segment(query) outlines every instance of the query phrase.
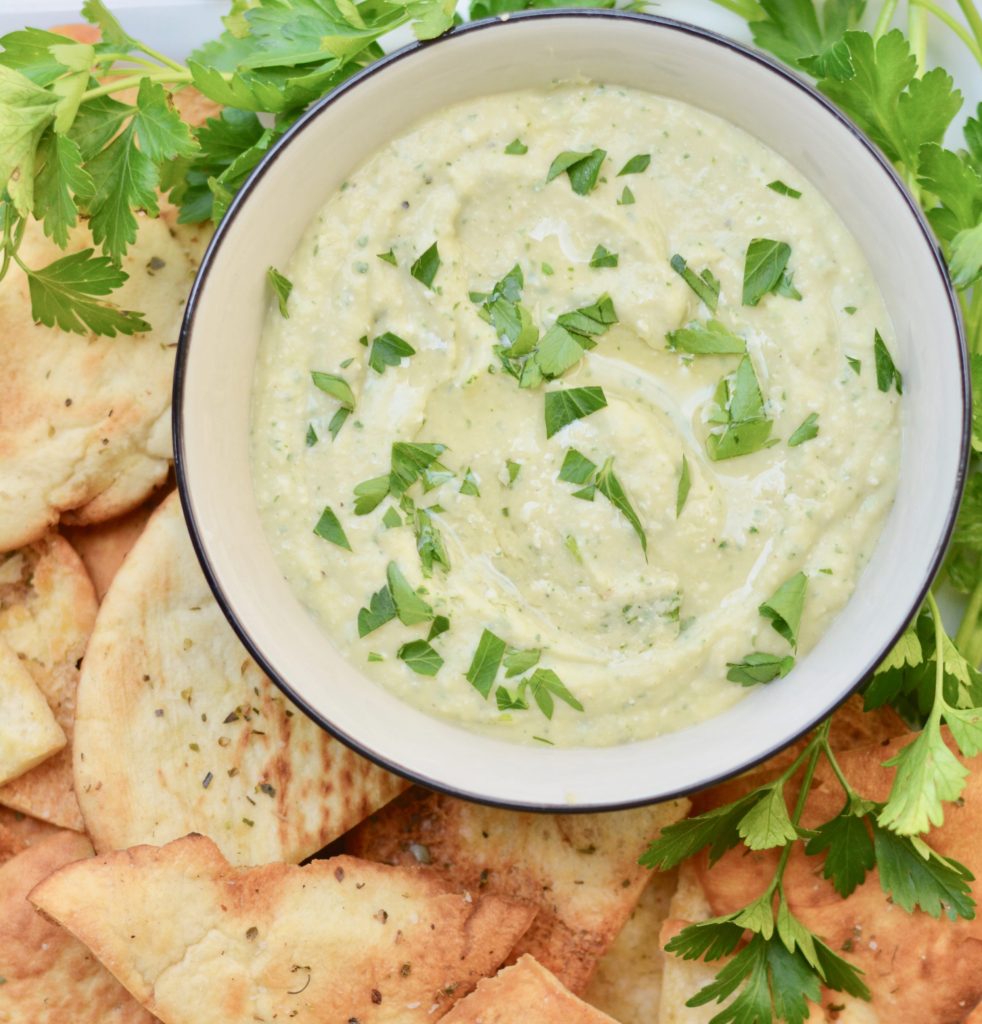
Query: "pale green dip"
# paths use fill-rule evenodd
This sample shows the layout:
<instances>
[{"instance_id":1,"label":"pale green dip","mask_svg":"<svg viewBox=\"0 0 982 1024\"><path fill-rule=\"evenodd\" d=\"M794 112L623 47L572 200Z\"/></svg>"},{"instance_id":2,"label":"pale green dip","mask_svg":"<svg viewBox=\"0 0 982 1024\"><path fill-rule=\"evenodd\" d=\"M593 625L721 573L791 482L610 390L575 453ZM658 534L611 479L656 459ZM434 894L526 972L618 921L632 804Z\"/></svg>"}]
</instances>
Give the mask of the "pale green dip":
<instances>
[{"instance_id":1,"label":"pale green dip","mask_svg":"<svg viewBox=\"0 0 982 1024\"><path fill-rule=\"evenodd\" d=\"M802 569L809 578L798 656L808 651L846 602L875 545L895 493L901 431L898 395L878 391L873 360L874 328L894 352L892 327L864 257L846 227L803 175L751 135L691 106L633 90L578 84L484 98L447 109L392 142L356 171L314 220L284 273L294 284L286 320L271 306L256 370L252 446L256 496L275 556L299 597L356 669L427 712L501 737L566 745L611 745L679 729L721 712L748 692L726 678L727 666L755 649L787 655L789 647L757 610L786 578ZM668 263L679 252L695 270L708 266L722 283L718 318L745 337L780 444L721 463L706 455L707 410L717 383L739 361L732 356L684 358L666 349L665 333L709 313ZM561 314L610 293L620 322L560 381L521 391L492 352L498 339L467 294L487 290L517 262L525 273L524 303L543 332ZM449 447L441 461L457 475L425 495L418 483L410 492L417 505L432 505L453 566L424 580L412 528L382 525L392 498L364 517L353 514L354 486L389 470L391 444L398 441L439 442ZM517 648L542 648L540 666L554 670L585 708L581 713L558 701L551 721L538 710L502 713L464 678L485 627ZM355 621L393 562L452 626L432 643L445 662L435 676L419 675L396 656L400 646L429 632L394 620L361 639ZM570 446L599 464L609 456L649 539L648 561L629 522L605 499L579 501L556 475ZM744 254L754 236L786 241L801 302L770 294L755 308L741 306ZM543 391L600 384L609 406L545 438ZM561 151L607 150L597 189L577 196L563 174L546 185L546 170ZM356 394L356 408L333 442L327 428L339 404L311 384L313 370L342 375ZM380 374L368 367L369 349L358 342L389 330L409 342L417 354ZM410 264L436 240L442 261L432 291L409 275ZM353 550L340 548L311 532L325 505L336 512ZM786 440L810 412L819 415L819 437L790 449ZM675 502L683 452L691 469L691 491L679 519ZM620 257L617 268L593 269L588 263L598 242ZM618 177L617 170L639 152L652 155L646 172ZM804 193L795 201L765 187L777 178ZM459 493L468 466L481 496ZM529 148L524 156L504 153L516 136ZM522 464L511 484L506 461ZM636 202L619 206L626 185ZM397 267L377 258L392 249ZM319 441L304 443L311 425ZM845 357L862 361L858 375Z\"/></svg>"}]
</instances>

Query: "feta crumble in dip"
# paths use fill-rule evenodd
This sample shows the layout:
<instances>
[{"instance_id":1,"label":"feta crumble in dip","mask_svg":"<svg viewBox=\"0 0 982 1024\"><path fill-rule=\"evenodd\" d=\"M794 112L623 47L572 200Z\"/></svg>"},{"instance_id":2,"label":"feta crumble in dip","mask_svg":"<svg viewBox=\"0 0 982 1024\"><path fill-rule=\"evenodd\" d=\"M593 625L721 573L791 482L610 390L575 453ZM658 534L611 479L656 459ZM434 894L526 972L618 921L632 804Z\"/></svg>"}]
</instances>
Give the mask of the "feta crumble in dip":
<instances>
[{"instance_id":1,"label":"feta crumble in dip","mask_svg":"<svg viewBox=\"0 0 982 1024\"><path fill-rule=\"evenodd\" d=\"M471 100L428 118L375 154L327 202L287 266L269 270L275 298L263 336L254 384L252 455L257 502L278 562L294 590L354 666L414 706L470 728L524 742L600 746L647 738L717 715L755 687L787 675L846 603L875 545L894 496L899 465L901 376L892 360L893 330L868 266L845 225L799 171L747 133L687 104L628 89L579 83Z\"/></svg>"}]
</instances>

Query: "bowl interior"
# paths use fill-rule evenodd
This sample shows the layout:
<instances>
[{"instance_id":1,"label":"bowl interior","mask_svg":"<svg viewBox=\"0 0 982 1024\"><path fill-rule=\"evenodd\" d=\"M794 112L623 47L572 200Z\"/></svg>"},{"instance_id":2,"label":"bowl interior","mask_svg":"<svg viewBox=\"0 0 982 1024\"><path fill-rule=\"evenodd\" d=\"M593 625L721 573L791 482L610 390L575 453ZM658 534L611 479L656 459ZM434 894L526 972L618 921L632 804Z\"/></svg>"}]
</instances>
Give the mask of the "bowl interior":
<instances>
[{"instance_id":1,"label":"bowl interior","mask_svg":"<svg viewBox=\"0 0 982 1024\"><path fill-rule=\"evenodd\" d=\"M957 315L933 242L892 174L851 127L791 76L768 61L696 29L647 18L592 12L541 15L480 24L374 66L297 125L287 143L275 151L236 201L206 257L186 322L175 394L179 469L186 510L212 584L250 650L300 705L371 757L428 784L475 798L525 807L611 807L659 799L706 784L768 755L826 714L878 662L919 601L948 537L964 471L966 386ZM904 373L902 466L897 498L871 562L846 609L789 678L758 689L726 713L678 733L615 748L567 750L521 746L479 736L426 716L369 681L344 661L283 580L266 541L253 498L248 441L253 367L267 305L266 268L286 263L313 215L352 170L389 139L429 113L458 101L578 76L642 89L690 102L743 128L789 159L829 200L860 241L895 323L898 364Z\"/></svg>"}]
</instances>

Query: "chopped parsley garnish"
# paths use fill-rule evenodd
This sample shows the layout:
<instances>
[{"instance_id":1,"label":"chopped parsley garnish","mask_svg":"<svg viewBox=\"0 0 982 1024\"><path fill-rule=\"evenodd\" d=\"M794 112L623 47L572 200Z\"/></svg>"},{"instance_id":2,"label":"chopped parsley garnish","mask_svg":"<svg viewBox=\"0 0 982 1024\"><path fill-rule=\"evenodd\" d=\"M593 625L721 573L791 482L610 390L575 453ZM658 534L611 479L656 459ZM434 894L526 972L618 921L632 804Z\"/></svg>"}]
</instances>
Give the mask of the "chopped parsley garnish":
<instances>
[{"instance_id":1,"label":"chopped parsley garnish","mask_svg":"<svg viewBox=\"0 0 982 1024\"><path fill-rule=\"evenodd\" d=\"M355 515L366 515L375 509L384 499L388 495L390 486L390 477L388 474L367 480L355 486L354 490L355 500Z\"/></svg>"},{"instance_id":2,"label":"chopped parsley garnish","mask_svg":"<svg viewBox=\"0 0 982 1024\"><path fill-rule=\"evenodd\" d=\"M565 426L574 421L586 417L607 406L607 401L601 386L587 386L568 389L550 391L545 394L545 425L547 438L551 437Z\"/></svg>"},{"instance_id":3,"label":"chopped parsley garnish","mask_svg":"<svg viewBox=\"0 0 982 1024\"><path fill-rule=\"evenodd\" d=\"M799 199L802 193L778 179L768 183L767 187L779 194L792 199Z\"/></svg>"},{"instance_id":4,"label":"chopped parsley garnish","mask_svg":"<svg viewBox=\"0 0 982 1024\"><path fill-rule=\"evenodd\" d=\"M326 505L313 531L316 535L333 543L338 546L351 551L351 546L335 513L330 507Z\"/></svg>"},{"instance_id":5,"label":"chopped parsley garnish","mask_svg":"<svg viewBox=\"0 0 982 1024\"><path fill-rule=\"evenodd\" d=\"M505 686L498 686L495 692L495 697L497 708L500 712L515 710L523 711L528 709L529 705L525 700L517 695L517 690L515 695L511 694Z\"/></svg>"},{"instance_id":6,"label":"chopped parsley garnish","mask_svg":"<svg viewBox=\"0 0 982 1024\"><path fill-rule=\"evenodd\" d=\"M344 423L350 415L352 410L342 405L335 413L328 425L328 429L333 439L336 439L339 432Z\"/></svg>"},{"instance_id":7,"label":"chopped parsley garnish","mask_svg":"<svg viewBox=\"0 0 982 1024\"><path fill-rule=\"evenodd\" d=\"M489 696L506 651L506 642L485 627L482 633L465 677L485 699Z\"/></svg>"},{"instance_id":8,"label":"chopped parsley garnish","mask_svg":"<svg viewBox=\"0 0 982 1024\"><path fill-rule=\"evenodd\" d=\"M383 525L388 529L397 528L403 526L403 521L399 513L394 506L390 506L383 515L382 520Z\"/></svg>"},{"instance_id":9,"label":"chopped parsley garnish","mask_svg":"<svg viewBox=\"0 0 982 1024\"><path fill-rule=\"evenodd\" d=\"M895 387L898 394L903 394L903 384L902 375L896 367L892 358L878 330L874 334L874 356L878 389L882 392L889 392L891 387Z\"/></svg>"},{"instance_id":10,"label":"chopped parsley garnish","mask_svg":"<svg viewBox=\"0 0 982 1024\"><path fill-rule=\"evenodd\" d=\"M846 356L847 363L856 375L860 375L862 365L860 360L854 357Z\"/></svg>"},{"instance_id":11,"label":"chopped parsley garnish","mask_svg":"<svg viewBox=\"0 0 982 1024\"><path fill-rule=\"evenodd\" d=\"M618 173L619 176L642 173L647 169L651 161L651 156L648 154L638 154L629 159Z\"/></svg>"},{"instance_id":12,"label":"chopped parsley garnish","mask_svg":"<svg viewBox=\"0 0 982 1024\"><path fill-rule=\"evenodd\" d=\"M387 585L371 596L369 607L360 609L358 614L357 621L359 637L362 638L392 620L396 617L396 607L389 586Z\"/></svg>"},{"instance_id":13,"label":"chopped parsley garnish","mask_svg":"<svg viewBox=\"0 0 982 1024\"><path fill-rule=\"evenodd\" d=\"M796 447L814 438L819 435L818 417L818 413L811 413L792 434L788 441L789 447Z\"/></svg>"},{"instance_id":14,"label":"chopped parsley garnish","mask_svg":"<svg viewBox=\"0 0 982 1024\"><path fill-rule=\"evenodd\" d=\"M597 490L605 496L628 520L638 537L644 553L647 559L647 539L644 529L619 480L613 470L614 457L610 456L605 462L597 474L595 484Z\"/></svg>"},{"instance_id":15,"label":"chopped parsley garnish","mask_svg":"<svg viewBox=\"0 0 982 1024\"><path fill-rule=\"evenodd\" d=\"M471 468L467 466L460 488L460 493L468 496L480 497L480 492L478 482Z\"/></svg>"},{"instance_id":16,"label":"chopped parsley garnish","mask_svg":"<svg viewBox=\"0 0 982 1024\"><path fill-rule=\"evenodd\" d=\"M393 266L397 266L397 260L391 247L387 252L377 254L377 258Z\"/></svg>"},{"instance_id":17,"label":"chopped parsley garnish","mask_svg":"<svg viewBox=\"0 0 982 1024\"><path fill-rule=\"evenodd\" d=\"M334 398L346 409L353 410L355 405L355 397L349 384L340 376L313 370L311 375L314 385L320 390Z\"/></svg>"},{"instance_id":18,"label":"chopped parsley garnish","mask_svg":"<svg viewBox=\"0 0 982 1024\"><path fill-rule=\"evenodd\" d=\"M417 507L414 514L413 521L417 542L417 548L420 558L423 574L428 577L432 575L434 564L439 565L445 571L449 571L451 567L449 558L439 529L433 518L433 512L432 508Z\"/></svg>"},{"instance_id":19,"label":"chopped parsley garnish","mask_svg":"<svg viewBox=\"0 0 982 1024\"><path fill-rule=\"evenodd\" d=\"M742 354L746 353L746 342L718 320L712 319L706 322L693 321L678 329L670 332L666 336L668 349L692 354L709 355Z\"/></svg>"},{"instance_id":20,"label":"chopped parsley garnish","mask_svg":"<svg viewBox=\"0 0 982 1024\"><path fill-rule=\"evenodd\" d=\"M397 650L397 656L402 660L417 674L428 676L435 676L444 663L443 659L427 640L418 639L404 644Z\"/></svg>"},{"instance_id":21,"label":"chopped parsley garnish","mask_svg":"<svg viewBox=\"0 0 982 1024\"><path fill-rule=\"evenodd\" d=\"M509 479L509 486L513 484L519 476L522 466L522 464L511 460L506 460L506 468Z\"/></svg>"},{"instance_id":22,"label":"chopped parsley garnish","mask_svg":"<svg viewBox=\"0 0 982 1024\"><path fill-rule=\"evenodd\" d=\"M676 518L679 518L686 502L690 489L691 483L689 467L687 457L683 454L682 464L677 488L676 505Z\"/></svg>"},{"instance_id":23,"label":"chopped parsley garnish","mask_svg":"<svg viewBox=\"0 0 982 1024\"><path fill-rule=\"evenodd\" d=\"M308 425L305 437L305 443L306 447L311 447L317 444L319 439L312 423Z\"/></svg>"},{"instance_id":24,"label":"chopped parsley garnish","mask_svg":"<svg viewBox=\"0 0 982 1024\"><path fill-rule=\"evenodd\" d=\"M774 293L799 300L801 296L794 287L791 274L787 269L791 254L791 248L787 243L764 238L755 238L749 243L745 260L742 303L747 306L756 306L768 293Z\"/></svg>"},{"instance_id":25,"label":"chopped parsley garnish","mask_svg":"<svg viewBox=\"0 0 982 1024\"><path fill-rule=\"evenodd\" d=\"M755 452L768 445L774 422L765 415L763 399L751 360L745 355L732 376L726 376L720 381L714 398L715 408L710 414L710 422L723 425L708 435L707 442L708 454L715 462Z\"/></svg>"},{"instance_id":26,"label":"chopped parsley garnish","mask_svg":"<svg viewBox=\"0 0 982 1024\"><path fill-rule=\"evenodd\" d=\"M709 268L704 268L698 275L688 267L687 262L681 255L675 254L671 257L670 264L673 270L682 277L685 282L713 314L717 309L720 291L720 282Z\"/></svg>"},{"instance_id":27,"label":"chopped parsley garnish","mask_svg":"<svg viewBox=\"0 0 982 1024\"><path fill-rule=\"evenodd\" d=\"M571 448L567 452L557 479L576 484L585 484L591 479L597 469L597 465L581 453L575 449Z\"/></svg>"},{"instance_id":28,"label":"chopped parsley garnish","mask_svg":"<svg viewBox=\"0 0 982 1024\"><path fill-rule=\"evenodd\" d=\"M531 676L526 679L520 687L520 693L526 684L531 695L540 710L547 719L551 719L554 712L554 697L562 701L575 710L580 712L584 710L583 706L566 687L556 673L552 669L537 668Z\"/></svg>"},{"instance_id":29,"label":"chopped parsley garnish","mask_svg":"<svg viewBox=\"0 0 982 1024\"><path fill-rule=\"evenodd\" d=\"M293 288L292 282L270 265L267 270L267 279L277 299L279 311L282 317L289 318L288 301Z\"/></svg>"},{"instance_id":30,"label":"chopped parsley garnish","mask_svg":"<svg viewBox=\"0 0 982 1024\"><path fill-rule=\"evenodd\" d=\"M516 138L504 148L504 153L510 155L525 155L528 151L528 147L518 138Z\"/></svg>"},{"instance_id":31,"label":"chopped parsley garnish","mask_svg":"<svg viewBox=\"0 0 982 1024\"><path fill-rule=\"evenodd\" d=\"M395 607L395 613L404 625L413 625L432 620L434 616L433 610L429 604L418 595L408 582L395 562L389 562L387 569L388 589Z\"/></svg>"},{"instance_id":32,"label":"chopped parsley garnish","mask_svg":"<svg viewBox=\"0 0 982 1024\"><path fill-rule=\"evenodd\" d=\"M632 191L626 186L625 186L620 197L617 201L617 205L631 205L635 203L635 197Z\"/></svg>"},{"instance_id":33,"label":"chopped parsley garnish","mask_svg":"<svg viewBox=\"0 0 982 1024\"><path fill-rule=\"evenodd\" d=\"M598 148L586 153L566 150L554 159L547 174L546 181L550 182L559 175L565 172L575 193L582 196L589 194L597 185L600 169L606 157L606 151Z\"/></svg>"},{"instance_id":34,"label":"chopped parsley garnish","mask_svg":"<svg viewBox=\"0 0 982 1024\"><path fill-rule=\"evenodd\" d=\"M434 280L441 264L437 242L434 242L428 249L423 252L411 266L410 275L432 290Z\"/></svg>"},{"instance_id":35,"label":"chopped parsley garnish","mask_svg":"<svg viewBox=\"0 0 982 1024\"><path fill-rule=\"evenodd\" d=\"M535 666L539 662L541 655L541 650L537 649L522 650L518 649L509 649L503 660L506 671L506 678L512 678L522 674Z\"/></svg>"},{"instance_id":36,"label":"chopped parsley garnish","mask_svg":"<svg viewBox=\"0 0 982 1024\"><path fill-rule=\"evenodd\" d=\"M589 266L592 268L613 268L618 266L619 262L619 255L608 250L602 244L598 244L595 249L591 257Z\"/></svg>"},{"instance_id":37,"label":"chopped parsley garnish","mask_svg":"<svg viewBox=\"0 0 982 1024\"><path fill-rule=\"evenodd\" d=\"M369 366L380 374L384 373L387 366L394 367L400 365L402 359L414 355L416 350L402 338L388 331L372 339Z\"/></svg>"},{"instance_id":38,"label":"chopped parsley garnish","mask_svg":"<svg viewBox=\"0 0 982 1024\"><path fill-rule=\"evenodd\" d=\"M377 652L369 652L367 656L367 662L374 663L381 662L385 660L381 654Z\"/></svg>"},{"instance_id":39,"label":"chopped parsley garnish","mask_svg":"<svg viewBox=\"0 0 982 1024\"><path fill-rule=\"evenodd\" d=\"M782 584L770 599L759 606L759 613L770 621L773 627L793 648L797 648L797 640L807 587L807 578L803 572L799 572Z\"/></svg>"},{"instance_id":40,"label":"chopped parsley garnish","mask_svg":"<svg viewBox=\"0 0 982 1024\"><path fill-rule=\"evenodd\" d=\"M434 465L442 454L447 450L445 445L438 443L394 442L391 451L391 473L389 479L389 485L394 496L402 494L418 480Z\"/></svg>"},{"instance_id":41,"label":"chopped parsley garnish","mask_svg":"<svg viewBox=\"0 0 982 1024\"><path fill-rule=\"evenodd\" d=\"M843 312L852 317L857 311L857 307L852 305L843 307Z\"/></svg>"},{"instance_id":42,"label":"chopped parsley garnish","mask_svg":"<svg viewBox=\"0 0 982 1024\"><path fill-rule=\"evenodd\" d=\"M783 657L761 652L753 652L737 663L728 663L727 679L746 687L768 683L778 678L782 678L788 674L795 664L795 657L788 655Z\"/></svg>"},{"instance_id":43,"label":"chopped parsley garnish","mask_svg":"<svg viewBox=\"0 0 982 1024\"><path fill-rule=\"evenodd\" d=\"M450 629L450 621L448 617L441 615L437 615L434 619L426 639L430 641L446 632Z\"/></svg>"}]
</instances>

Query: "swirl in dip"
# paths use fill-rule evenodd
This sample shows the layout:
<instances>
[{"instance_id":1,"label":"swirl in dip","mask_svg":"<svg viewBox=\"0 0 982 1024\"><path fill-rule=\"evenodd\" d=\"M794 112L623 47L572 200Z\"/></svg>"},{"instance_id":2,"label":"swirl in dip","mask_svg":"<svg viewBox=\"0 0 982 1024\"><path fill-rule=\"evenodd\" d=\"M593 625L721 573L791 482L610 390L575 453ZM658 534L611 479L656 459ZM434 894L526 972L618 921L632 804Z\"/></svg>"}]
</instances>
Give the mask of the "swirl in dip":
<instances>
[{"instance_id":1,"label":"swirl in dip","mask_svg":"<svg viewBox=\"0 0 982 1024\"><path fill-rule=\"evenodd\" d=\"M752 136L692 106L637 91L580 83L472 100L430 117L374 155L328 201L277 280L284 303L272 305L256 369L252 445L256 494L271 545L288 581L354 667L433 715L516 740L583 746L622 743L685 727L722 711L748 691L789 673L849 599L894 498L899 460L901 379L892 362L893 330L862 252L846 227L803 175Z\"/></svg>"}]
</instances>

